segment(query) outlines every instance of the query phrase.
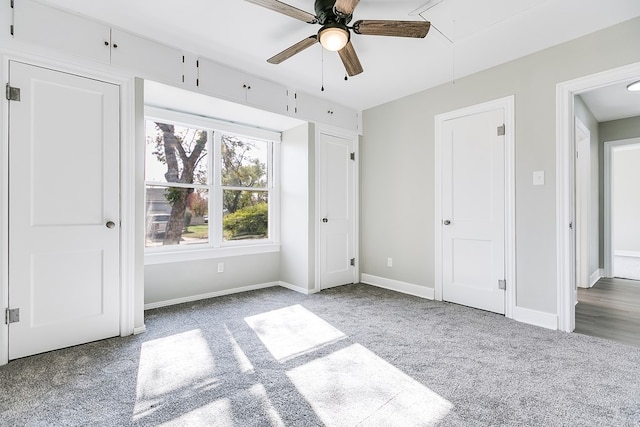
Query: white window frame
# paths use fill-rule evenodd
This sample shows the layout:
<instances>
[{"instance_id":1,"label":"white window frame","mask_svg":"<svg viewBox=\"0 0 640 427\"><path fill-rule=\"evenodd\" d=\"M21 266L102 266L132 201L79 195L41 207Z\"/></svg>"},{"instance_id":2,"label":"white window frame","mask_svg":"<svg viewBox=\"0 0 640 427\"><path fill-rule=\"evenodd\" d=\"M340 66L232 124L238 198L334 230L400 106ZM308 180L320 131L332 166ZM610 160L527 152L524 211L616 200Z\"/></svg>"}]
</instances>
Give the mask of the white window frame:
<instances>
[{"instance_id":1,"label":"white window frame","mask_svg":"<svg viewBox=\"0 0 640 427\"><path fill-rule=\"evenodd\" d=\"M156 247L145 247L145 265L256 254L280 251L280 200L279 169L281 133L191 114L146 106L145 111L145 120L156 120L193 128L197 128L213 132L213 138L209 137L207 141L209 180L209 243L193 245L172 245ZM222 231L222 193L220 160L221 152L220 133L232 134L268 142L272 148L269 152L267 169L268 177L268 193L269 237L265 239L234 241L224 241ZM166 183L167 187L180 186L192 187L191 185L176 183ZM145 180L145 207L146 205L146 185L157 185L157 182ZM252 191L251 186L241 190Z\"/></svg>"}]
</instances>

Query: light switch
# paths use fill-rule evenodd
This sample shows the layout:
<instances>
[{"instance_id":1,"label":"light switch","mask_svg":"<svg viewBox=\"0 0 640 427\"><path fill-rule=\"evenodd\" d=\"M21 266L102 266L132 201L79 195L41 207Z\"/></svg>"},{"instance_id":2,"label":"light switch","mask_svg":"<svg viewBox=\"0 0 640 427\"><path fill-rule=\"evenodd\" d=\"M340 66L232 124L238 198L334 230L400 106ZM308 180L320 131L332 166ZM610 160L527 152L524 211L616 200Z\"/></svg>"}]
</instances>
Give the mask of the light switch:
<instances>
[{"instance_id":1,"label":"light switch","mask_svg":"<svg viewBox=\"0 0 640 427\"><path fill-rule=\"evenodd\" d=\"M533 174L533 185L535 186L540 185L544 185L544 171L534 171Z\"/></svg>"}]
</instances>

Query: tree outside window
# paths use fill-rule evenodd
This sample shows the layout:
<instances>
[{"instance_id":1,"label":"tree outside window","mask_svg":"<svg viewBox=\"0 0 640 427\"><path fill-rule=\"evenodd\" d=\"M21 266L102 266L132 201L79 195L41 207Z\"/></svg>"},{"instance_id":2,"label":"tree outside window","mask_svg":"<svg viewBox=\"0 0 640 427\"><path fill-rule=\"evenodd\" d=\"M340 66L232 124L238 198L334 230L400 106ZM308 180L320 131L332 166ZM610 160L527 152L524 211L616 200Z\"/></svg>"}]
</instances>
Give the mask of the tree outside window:
<instances>
[{"instance_id":1,"label":"tree outside window","mask_svg":"<svg viewBox=\"0 0 640 427\"><path fill-rule=\"evenodd\" d=\"M146 123L146 154L145 169L146 191L146 246L202 245L216 247L224 242L269 239L269 196L272 186L270 182L270 168L273 146L272 142L220 131L176 124L168 121L148 119ZM210 153L219 153L218 167L213 167L214 163L210 158Z\"/></svg>"}]
</instances>

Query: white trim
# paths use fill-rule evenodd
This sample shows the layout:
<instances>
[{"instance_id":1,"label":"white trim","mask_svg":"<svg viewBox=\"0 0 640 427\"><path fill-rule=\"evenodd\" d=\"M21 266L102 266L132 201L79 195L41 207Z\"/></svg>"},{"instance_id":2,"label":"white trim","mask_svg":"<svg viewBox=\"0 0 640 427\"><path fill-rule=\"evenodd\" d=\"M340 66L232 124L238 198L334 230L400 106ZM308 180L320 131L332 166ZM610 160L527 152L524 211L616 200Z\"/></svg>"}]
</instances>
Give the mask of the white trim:
<instances>
[{"instance_id":1,"label":"white trim","mask_svg":"<svg viewBox=\"0 0 640 427\"><path fill-rule=\"evenodd\" d=\"M591 242L590 238L591 214L590 210L591 206L590 169L591 154L590 156L591 135L590 131L584 123L577 117L575 117L575 151L580 154L576 156L575 164L576 188L575 202L576 210L576 219L575 223L576 237L576 280L579 287L588 287L590 260L590 252ZM587 147L583 150L585 143Z\"/></svg>"},{"instance_id":2,"label":"white trim","mask_svg":"<svg viewBox=\"0 0 640 427\"><path fill-rule=\"evenodd\" d=\"M314 293L314 292L302 287L285 282L281 281L277 283L279 284L279 286L283 287L290 290L303 294L308 295Z\"/></svg>"},{"instance_id":3,"label":"white trim","mask_svg":"<svg viewBox=\"0 0 640 427\"><path fill-rule=\"evenodd\" d=\"M573 221L574 208L571 202L574 194L573 158L574 110L574 95L637 77L640 73L640 62L613 69L558 84L556 88L556 253L558 258L556 275L557 281L557 297L558 329L563 331L570 332L575 328L575 304L573 300L575 277L575 255L572 248L573 243L572 232L568 225Z\"/></svg>"},{"instance_id":4,"label":"white trim","mask_svg":"<svg viewBox=\"0 0 640 427\"><path fill-rule=\"evenodd\" d=\"M149 106L145 105L145 117L153 119L164 120L169 120L174 123L189 127L197 126L204 128L261 140L273 142L281 142L281 132L267 130L260 128L221 120L210 117L176 111L168 109Z\"/></svg>"},{"instance_id":5,"label":"white trim","mask_svg":"<svg viewBox=\"0 0 640 427\"><path fill-rule=\"evenodd\" d=\"M133 335L138 335L146 332L146 327L147 326L143 325L142 326L134 328L133 333Z\"/></svg>"},{"instance_id":6,"label":"white trim","mask_svg":"<svg viewBox=\"0 0 640 427\"><path fill-rule=\"evenodd\" d=\"M136 229L135 225L136 211L136 193L135 182L136 166L135 161L136 143L135 118L135 86L134 79L132 78L120 83L120 234L120 336L126 336L134 333L136 277Z\"/></svg>"},{"instance_id":7,"label":"white trim","mask_svg":"<svg viewBox=\"0 0 640 427\"><path fill-rule=\"evenodd\" d=\"M589 278L589 287L592 287L600 278L604 277L604 269L598 269L592 273L591 274Z\"/></svg>"},{"instance_id":8,"label":"white trim","mask_svg":"<svg viewBox=\"0 0 640 427\"><path fill-rule=\"evenodd\" d=\"M558 320L557 315L538 311L515 306L513 310L513 319L517 321L541 327L549 329L556 330L558 326Z\"/></svg>"},{"instance_id":9,"label":"white trim","mask_svg":"<svg viewBox=\"0 0 640 427\"><path fill-rule=\"evenodd\" d=\"M147 310L190 302L222 296L272 287L279 286L279 282L270 282L266 283L246 286L225 290L195 295L151 303L145 304L143 309Z\"/></svg>"},{"instance_id":10,"label":"white trim","mask_svg":"<svg viewBox=\"0 0 640 427\"><path fill-rule=\"evenodd\" d=\"M434 167L435 194L434 211L435 262L434 281L434 299L442 301L442 237L441 228L442 214L442 166L441 162L442 152L442 127L445 121L466 116L501 108L504 110L505 138L505 162L504 166L505 178L505 278L507 282L507 289L505 295L505 317L512 318L516 300L516 283L515 208L515 119L514 114L515 96L511 95L499 99L441 114L435 116Z\"/></svg>"},{"instance_id":11,"label":"white trim","mask_svg":"<svg viewBox=\"0 0 640 427\"><path fill-rule=\"evenodd\" d=\"M361 276L360 282L373 286L398 292L414 296L431 300L434 300L434 289L427 287L414 284L381 277L376 276L363 273Z\"/></svg>"},{"instance_id":12,"label":"white trim","mask_svg":"<svg viewBox=\"0 0 640 427\"><path fill-rule=\"evenodd\" d=\"M9 179L8 172L8 143L9 125L8 102L4 96L0 104L1 129L0 142L0 236L4 236L0 239L0 308L3 314L8 307L9 297L8 286L8 238L4 237L9 235L8 218L9 205L8 200L9 195L8 186ZM9 345L9 332L8 325L3 321L0 326L0 366L8 363ZM0 71L0 77L2 82L8 82L9 62L7 57L3 55Z\"/></svg>"},{"instance_id":13,"label":"white trim","mask_svg":"<svg viewBox=\"0 0 640 427\"><path fill-rule=\"evenodd\" d=\"M618 149L631 148L625 146L630 146L640 144L640 138L631 138L622 140L608 141L604 143L604 223L604 258L605 262L604 273L605 277L614 277L614 264L613 231L614 227L612 215L613 197L613 185L614 185L612 172L613 162L613 150Z\"/></svg>"},{"instance_id":14,"label":"white trim","mask_svg":"<svg viewBox=\"0 0 640 427\"><path fill-rule=\"evenodd\" d=\"M615 250L614 252L614 256L627 257L631 257L640 258L640 252L636 251L629 251L619 250Z\"/></svg>"},{"instance_id":15,"label":"white trim","mask_svg":"<svg viewBox=\"0 0 640 427\"><path fill-rule=\"evenodd\" d=\"M187 249L159 252L146 252L144 256L144 265L150 265L199 260L221 258L269 253L280 251L280 244L268 243L270 244L257 244L233 247L233 246L214 248L204 248L200 249L196 248L192 250Z\"/></svg>"}]
</instances>

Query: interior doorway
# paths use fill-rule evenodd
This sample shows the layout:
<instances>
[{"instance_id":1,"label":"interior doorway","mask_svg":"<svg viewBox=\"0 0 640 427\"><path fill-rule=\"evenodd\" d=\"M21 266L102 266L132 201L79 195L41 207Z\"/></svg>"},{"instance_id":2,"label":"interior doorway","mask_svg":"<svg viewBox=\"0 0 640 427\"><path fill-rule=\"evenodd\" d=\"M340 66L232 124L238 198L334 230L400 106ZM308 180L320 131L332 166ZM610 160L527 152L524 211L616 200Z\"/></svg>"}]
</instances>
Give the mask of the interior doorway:
<instances>
[{"instance_id":1,"label":"interior doorway","mask_svg":"<svg viewBox=\"0 0 640 427\"><path fill-rule=\"evenodd\" d=\"M575 111L574 106L574 100L575 96L602 89L606 87L625 84L630 81L640 77L640 62L622 67L558 84L557 89L557 186L556 200L557 212L557 251L559 261L557 271L558 295L558 329L568 332L575 330L576 314L576 252L574 223L581 213L576 210L574 202L576 194L576 177L575 164L576 132L574 126Z\"/></svg>"},{"instance_id":2,"label":"interior doorway","mask_svg":"<svg viewBox=\"0 0 640 427\"><path fill-rule=\"evenodd\" d=\"M637 184L640 180L640 138L634 138L625 140L605 142L604 147L605 185L605 265L606 277L612 277L635 280L640 280L640 220L640 200L637 196Z\"/></svg>"}]
</instances>

